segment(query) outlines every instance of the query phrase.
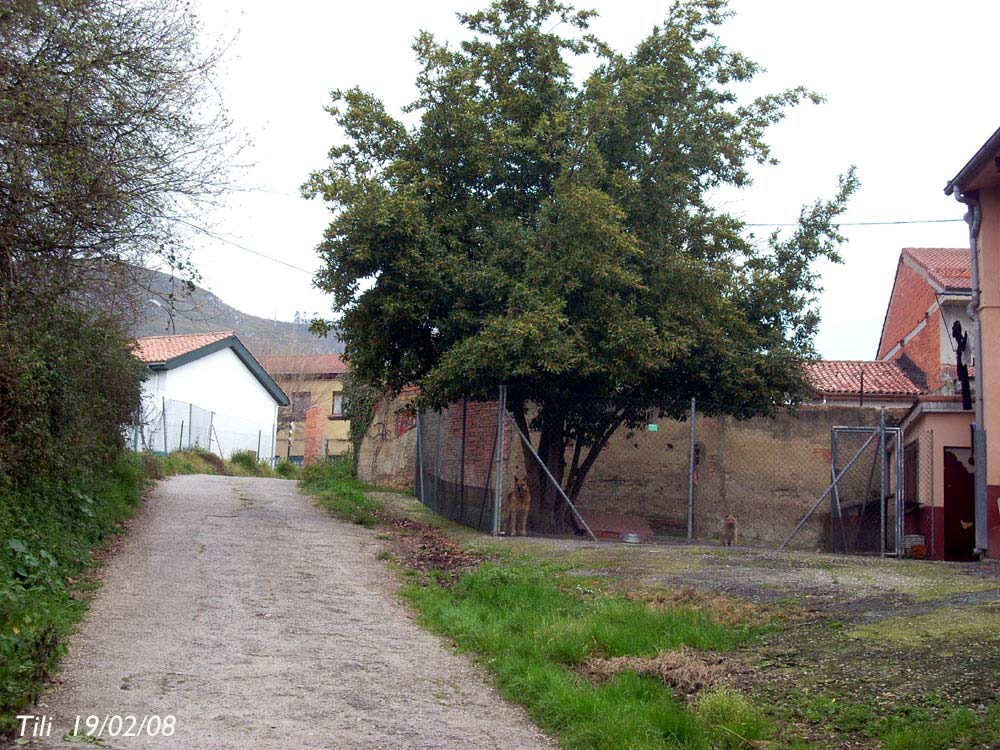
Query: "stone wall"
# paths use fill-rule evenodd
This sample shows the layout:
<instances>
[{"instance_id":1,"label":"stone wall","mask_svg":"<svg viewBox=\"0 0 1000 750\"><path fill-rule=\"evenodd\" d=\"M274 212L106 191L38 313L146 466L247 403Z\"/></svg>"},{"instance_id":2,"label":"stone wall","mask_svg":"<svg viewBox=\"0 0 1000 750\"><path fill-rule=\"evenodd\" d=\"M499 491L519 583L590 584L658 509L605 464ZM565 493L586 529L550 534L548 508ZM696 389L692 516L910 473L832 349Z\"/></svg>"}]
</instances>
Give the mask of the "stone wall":
<instances>
[{"instance_id":1,"label":"stone wall","mask_svg":"<svg viewBox=\"0 0 1000 750\"><path fill-rule=\"evenodd\" d=\"M696 481L694 495L694 535L700 539L718 539L725 515L734 514L739 524L741 543L771 547L779 545L830 484L831 427L835 425L877 425L879 410L853 407L818 406L801 408L797 414L741 421L730 417L696 418ZM614 437L593 468L579 499L581 507L647 517L657 533L686 535L688 493L689 423L663 420L657 423L657 431L622 431ZM796 538L792 546L812 548L825 545L830 504L824 503ZM844 445L839 457L842 465L850 458L850 445ZM862 472L855 470L848 477L856 483ZM852 487L843 491L850 496Z\"/></svg>"},{"instance_id":2,"label":"stone wall","mask_svg":"<svg viewBox=\"0 0 1000 750\"><path fill-rule=\"evenodd\" d=\"M416 460L416 416L411 403L417 394L415 389L408 389L392 399L383 399L376 405L371 423L361 444L357 462L359 478L363 481L380 486L403 490L413 490Z\"/></svg>"}]
</instances>

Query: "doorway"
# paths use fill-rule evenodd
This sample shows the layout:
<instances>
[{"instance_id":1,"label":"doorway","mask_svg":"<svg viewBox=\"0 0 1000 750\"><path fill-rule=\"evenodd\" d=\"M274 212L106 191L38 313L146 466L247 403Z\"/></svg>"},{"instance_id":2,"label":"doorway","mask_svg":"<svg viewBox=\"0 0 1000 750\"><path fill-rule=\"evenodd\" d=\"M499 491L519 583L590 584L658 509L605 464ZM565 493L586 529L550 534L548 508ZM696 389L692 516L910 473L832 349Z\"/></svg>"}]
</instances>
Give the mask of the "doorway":
<instances>
[{"instance_id":1,"label":"doorway","mask_svg":"<svg viewBox=\"0 0 1000 750\"><path fill-rule=\"evenodd\" d=\"M973 553L975 545L974 467L972 461L972 453L971 448L944 447L944 545L945 559L955 561L970 561L974 559Z\"/></svg>"}]
</instances>

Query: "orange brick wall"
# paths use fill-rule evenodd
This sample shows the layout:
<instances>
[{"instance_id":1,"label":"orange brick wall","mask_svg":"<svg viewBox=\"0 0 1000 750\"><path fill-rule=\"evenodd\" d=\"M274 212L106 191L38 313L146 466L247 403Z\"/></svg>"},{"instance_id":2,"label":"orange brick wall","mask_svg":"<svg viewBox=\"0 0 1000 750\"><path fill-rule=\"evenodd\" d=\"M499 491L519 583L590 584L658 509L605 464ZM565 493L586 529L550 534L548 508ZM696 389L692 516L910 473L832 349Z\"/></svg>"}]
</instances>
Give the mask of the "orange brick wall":
<instances>
[{"instance_id":1,"label":"orange brick wall","mask_svg":"<svg viewBox=\"0 0 1000 750\"><path fill-rule=\"evenodd\" d=\"M882 358L924 320L927 311L936 301L934 291L925 278L901 261L899 267L877 358ZM927 325L898 351L893 358L897 359L905 354L926 374L928 389L933 392L942 386L941 369L940 330L942 325L940 310L936 310L927 318Z\"/></svg>"},{"instance_id":2,"label":"orange brick wall","mask_svg":"<svg viewBox=\"0 0 1000 750\"><path fill-rule=\"evenodd\" d=\"M319 405L314 405L306 411L306 432L303 463L308 466L320 462L324 456L324 438L326 418L326 411L324 407Z\"/></svg>"}]
</instances>

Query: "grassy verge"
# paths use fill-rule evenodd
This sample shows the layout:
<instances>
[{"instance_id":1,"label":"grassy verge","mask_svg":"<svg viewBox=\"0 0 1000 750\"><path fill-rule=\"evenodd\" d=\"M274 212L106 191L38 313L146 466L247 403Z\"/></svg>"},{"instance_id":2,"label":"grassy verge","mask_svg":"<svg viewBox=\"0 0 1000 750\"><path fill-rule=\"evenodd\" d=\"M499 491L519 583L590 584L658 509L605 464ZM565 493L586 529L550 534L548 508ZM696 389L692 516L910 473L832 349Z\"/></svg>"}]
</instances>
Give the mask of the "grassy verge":
<instances>
[{"instance_id":1,"label":"grassy verge","mask_svg":"<svg viewBox=\"0 0 1000 750\"><path fill-rule=\"evenodd\" d=\"M147 472L155 478L177 475L204 474L251 477L275 477L289 479L298 479L301 473L300 468L288 461L281 461L273 469L269 464L257 460L252 451L235 451L229 460L224 460L217 455L202 449L175 451L165 455L148 453L143 454L143 459Z\"/></svg>"},{"instance_id":2,"label":"grassy verge","mask_svg":"<svg viewBox=\"0 0 1000 750\"><path fill-rule=\"evenodd\" d=\"M345 459L306 467L302 473L302 487L317 498L317 502L335 516L369 528L376 526L380 521L378 503L367 496L366 491L371 489L353 475L351 462Z\"/></svg>"},{"instance_id":3,"label":"grassy verge","mask_svg":"<svg viewBox=\"0 0 1000 750\"><path fill-rule=\"evenodd\" d=\"M721 554L719 550L676 547L567 546L556 542L505 540L501 544L444 520L398 494L369 492L343 467L322 469L325 478L306 487L328 493L327 505L343 517L380 525L381 558L392 559L404 583L402 592L425 627L445 636L488 668L505 696L521 705L566 748L754 748L772 750L986 750L1000 747L1000 707L994 687L1000 670L1000 607L993 603L996 582L953 566L789 555L774 558L760 553ZM763 580L781 593L762 606L733 593L742 566L769 566ZM842 577L855 568L878 579L874 586L855 575L853 588L834 582L833 615L816 610L817 581L831 567ZM713 682L693 696L675 669L699 670L705 657L736 673L737 680ZM752 670L739 680L739 666Z\"/></svg>"},{"instance_id":4,"label":"grassy verge","mask_svg":"<svg viewBox=\"0 0 1000 750\"><path fill-rule=\"evenodd\" d=\"M447 637L491 671L505 697L523 705L538 724L558 737L563 747L599 750L674 748L702 749L756 747L773 735L773 726L737 687L741 671L728 668L725 653L746 644L768 628L757 623L722 621L695 605L659 606L609 590L588 587L561 567L518 556L464 550L428 524L396 517L365 492L366 486L353 477L347 462L306 469L303 487L334 515L367 526L383 525L382 539L392 543L405 584L401 592L417 612L423 626Z\"/></svg>"},{"instance_id":5,"label":"grassy verge","mask_svg":"<svg viewBox=\"0 0 1000 750\"><path fill-rule=\"evenodd\" d=\"M147 481L140 458L125 454L103 476L71 486L53 487L49 495L28 498L0 488L0 617L0 733L12 729L16 712L32 702L65 651L65 638L84 614L89 596L97 585L87 574L94 564L94 551L99 550L111 535L122 532L121 523L133 514ZM72 495L70 503L58 494Z\"/></svg>"},{"instance_id":6,"label":"grassy verge","mask_svg":"<svg viewBox=\"0 0 1000 750\"><path fill-rule=\"evenodd\" d=\"M727 684L727 671L719 669L719 682L698 693L699 684L682 684L687 671L700 681L717 658L698 653L729 651L751 640L761 629L752 626L721 624L704 611L682 606L653 609L644 603L611 594L583 591L563 579L558 570L527 562L508 567L487 563L463 575L450 588L423 577L406 585L401 592L420 614L420 621L428 628L452 639L461 649L473 653L494 674L504 696L525 706L538 725L558 736L564 747L599 750L673 748L734 748L769 739L773 729L745 696ZM617 662L616 657L632 657L626 670L606 669ZM668 670L658 669L663 653L674 652Z\"/></svg>"}]
</instances>

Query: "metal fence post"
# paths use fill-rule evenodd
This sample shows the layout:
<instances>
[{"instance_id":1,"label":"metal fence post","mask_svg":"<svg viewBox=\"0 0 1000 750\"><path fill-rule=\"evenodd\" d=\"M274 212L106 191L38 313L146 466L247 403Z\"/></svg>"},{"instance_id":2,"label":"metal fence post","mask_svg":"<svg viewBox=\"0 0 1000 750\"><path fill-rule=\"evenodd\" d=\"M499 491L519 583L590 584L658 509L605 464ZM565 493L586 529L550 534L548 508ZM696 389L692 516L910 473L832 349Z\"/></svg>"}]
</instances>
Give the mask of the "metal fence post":
<instances>
[{"instance_id":1,"label":"metal fence post","mask_svg":"<svg viewBox=\"0 0 1000 750\"><path fill-rule=\"evenodd\" d=\"M193 403L189 403L188 435L188 448L191 449L192 447L193 419Z\"/></svg>"},{"instance_id":2,"label":"metal fence post","mask_svg":"<svg viewBox=\"0 0 1000 750\"><path fill-rule=\"evenodd\" d=\"M935 458L934 451L934 434L932 429L929 434L930 440L930 512L931 516L930 523L930 560L936 560L935 535L936 495L936 487L934 481L934 462Z\"/></svg>"},{"instance_id":3,"label":"metal fence post","mask_svg":"<svg viewBox=\"0 0 1000 750\"><path fill-rule=\"evenodd\" d=\"M257 460L260 461L260 452L261 446L262 430L258 430L257 452L256 455Z\"/></svg>"},{"instance_id":4,"label":"metal fence post","mask_svg":"<svg viewBox=\"0 0 1000 750\"><path fill-rule=\"evenodd\" d=\"M880 408L879 437L880 484L880 556L885 556L886 550L886 518L887 478L886 474L887 470L885 418L885 406Z\"/></svg>"},{"instance_id":5,"label":"metal fence post","mask_svg":"<svg viewBox=\"0 0 1000 750\"><path fill-rule=\"evenodd\" d=\"M896 455L896 496L895 503L896 511L895 550L897 557L902 557L904 552L903 541L905 514L905 498L903 447L904 436L902 426L897 428L895 445Z\"/></svg>"},{"instance_id":6,"label":"metal fence post","mask_svg":"<svg viewBox=\"0 0 1000 750\"><path fill-rule=\"evenodd\" d=\"M185 424L184 420L182 420L180 426L180 431L178 443L178 449L179 451L183 449L183 440Z\"/></svg>"},{"instance_id":7,"label":"metal fence post","mask_svg":"<svg viewBox=\"0 0 1000 750\"><path fill-rule=\"evenodd\" d=\"M437 413L436 443L435 448L434 479L434 504L433 508L435 512L439 512L439 497L441 477L441 435L443 420L443 411L438 408Z\"/></svg>"},{"instance_id":8,"label":"metal fence post","mask_svg":"<svg viewBox=\"0 0 1000 750\"><path fill-rule=\"evenodd\" d=\"M467 431L467 399L463 396L462 405L462 426L460 450L459 494L460 492L459 505L459 522L464 524L465 514L465 498L466 494L465 483L465 467Z\"/></svg>"},{"instance_id":9,"label":"metal fence post","mask_svg":"<svg viewBox=\"0 0 1000 750\"><path fill-rule=\"evenodd\" d=\"M207 449L210 453L212 449L212 436L214 424L214 411L210 413L210 419L208 433L208 445Z\"/></svg>"},{"instance_id":10,"label":"metal fence post","mask_svg":"<svg viewBox=\"0 0 1000 750\"><path fill-rule=\"evenodd\" d=\"M423 489L423 456L422 415L420 409L416 409L416 466L414 488L414 493L416 497L420 502L425 504Z\"/></svg>"},{"instance_id":11,"label":"metal fence post","mask_svg":"<svg viewBox=\"0 0 1000 750\"><path fill-rule=\"evenodd\" d=\"M504 430L506 418L506 385L501 385L499 389L498 400L497 427L496 454L496 470L494 500L493 528L492 532L494 536L499 535L502 509L503 463L504 441Z\"/></svg>"},{"instance_id":12,"label":"metal fence post","mask_svg":"<svg viewBox=\"0 0 1000 750\"><path fill-rule=\"evenodd\" d=\"M165 401L165 397L162 398L162 410L161 417L162 415L163 436L164 454L169 453L168 445L167 426L167 414Z\"/></svg>"},{"instance_id":13,"label":"metal fence post","mask_svg":"<svg viewBox=\"0 0 1000 750\"><path fill-rule=\"evenodd\" d=\"M696 399L692 396L690 405L689 430L689 458L688 481L687 529L687 537L688 541L693 541L694 494L695 460L695 452L696 428L695 424L696 414Z\"/></svg>"}]
</instances>

